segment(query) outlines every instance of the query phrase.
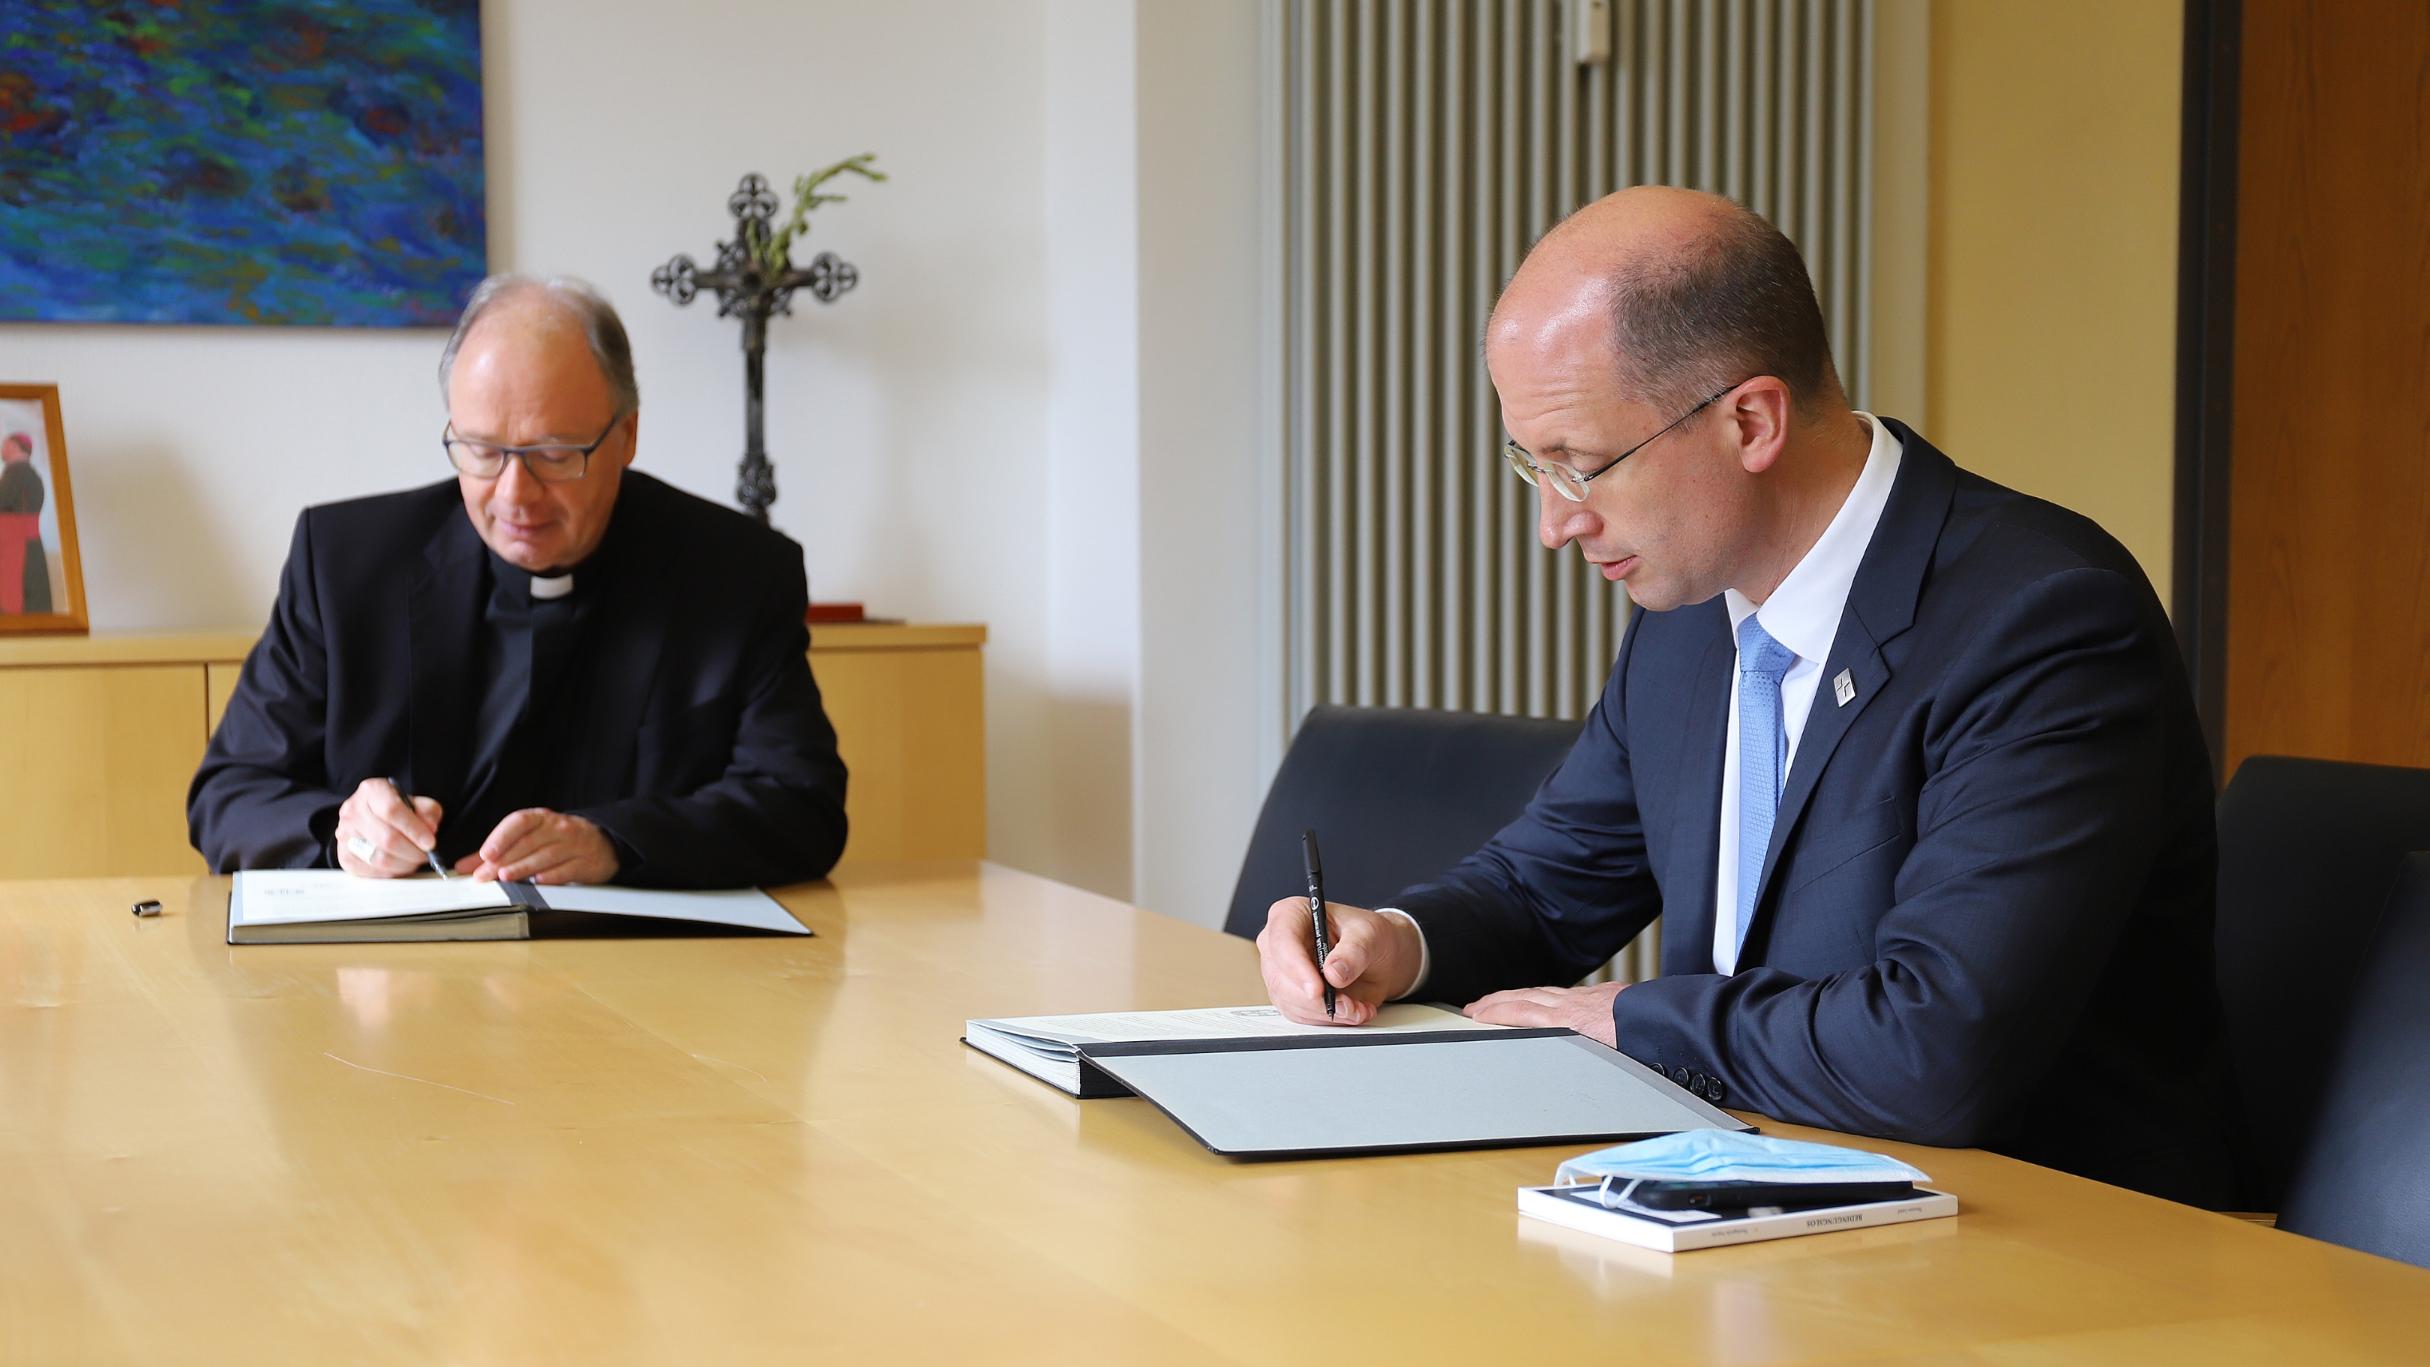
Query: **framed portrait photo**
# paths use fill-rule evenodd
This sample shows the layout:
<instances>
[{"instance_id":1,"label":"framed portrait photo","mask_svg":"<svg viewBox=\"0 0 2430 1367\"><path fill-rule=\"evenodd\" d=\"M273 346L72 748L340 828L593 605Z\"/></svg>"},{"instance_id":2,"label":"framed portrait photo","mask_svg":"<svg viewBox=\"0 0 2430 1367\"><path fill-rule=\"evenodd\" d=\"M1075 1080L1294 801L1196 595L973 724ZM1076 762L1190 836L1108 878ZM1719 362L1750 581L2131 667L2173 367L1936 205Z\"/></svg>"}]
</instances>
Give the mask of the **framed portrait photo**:
<instances>
[{"instance_id":1,"label":"framed portrait photo","mask_svg":"<svg viewBox=\"0 0 2430 1367\"><path fill-rule=\"evenodd\" d=\"M0 633L83 633L88 629L59 396L56 385L0 383Z\"/></svg>"}]
</instances>

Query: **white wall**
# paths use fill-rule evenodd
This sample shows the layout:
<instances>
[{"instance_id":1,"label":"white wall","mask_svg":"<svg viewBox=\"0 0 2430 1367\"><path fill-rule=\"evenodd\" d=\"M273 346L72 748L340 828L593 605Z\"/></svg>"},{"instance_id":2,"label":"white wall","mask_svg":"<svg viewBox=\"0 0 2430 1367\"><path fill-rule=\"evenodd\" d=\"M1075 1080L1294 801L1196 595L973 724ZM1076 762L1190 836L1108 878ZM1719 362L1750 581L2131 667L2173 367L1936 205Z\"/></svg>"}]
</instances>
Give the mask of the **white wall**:
<instances>
[{"instance_id":1,"label":"white wall","mask_svg":"<svg viewBox=\"0 0 2430 1367\"><path fill-rule=\"evenodd\" d=\"M998 851L1024 850L1028 869L1135 901L1136 745L1140 636L1140 261L1137 24L1132 0L1056 0L1047 7L1045 110L1048 323L1051 357L1046 389L1046 677L1033 727L1046 741L1037 765L1023 772L990 775L1001 811L1008 791L1020 794L993 835Z\"/></svg>"},{"instance_id":2,"label":"white wall","mask_svg":"<svg viewBox=\"0 0 2430 1367\"><path fill-rule=\"evenodd\" d=\"M1269 225L1280 222L1265 154L1278 94L1260 83L1261 7L1247 3L1175 5L1143 0L1139 24L1141 671L1139 870L1135 900L1152 909L1208 924L1220 924L1280 742L1279 603L1280 427L1267 354L1279 266Z\"/></svg>"},{"instance_id":3,"label":"white wall","mask_svg":"<svg viewBox=\"0 0 2430 1367\"><path fill-rule=\"evenodd\" d=\"M1175 4L1152 0L1052 0L1047 11L1047 213L1052 375L1048 390L1048 664L1040 730L1051 746L1041 765L1013 779L1034 799L1014 813L1038 870L1187 919L1219 924L1280 742L1271 621L1280 595L1260 491L1280 467L1267 378L1266 304L1274 295L1262 113L1274 103L1261 85L1261 4Z\"/></svg>"}]
</instances>

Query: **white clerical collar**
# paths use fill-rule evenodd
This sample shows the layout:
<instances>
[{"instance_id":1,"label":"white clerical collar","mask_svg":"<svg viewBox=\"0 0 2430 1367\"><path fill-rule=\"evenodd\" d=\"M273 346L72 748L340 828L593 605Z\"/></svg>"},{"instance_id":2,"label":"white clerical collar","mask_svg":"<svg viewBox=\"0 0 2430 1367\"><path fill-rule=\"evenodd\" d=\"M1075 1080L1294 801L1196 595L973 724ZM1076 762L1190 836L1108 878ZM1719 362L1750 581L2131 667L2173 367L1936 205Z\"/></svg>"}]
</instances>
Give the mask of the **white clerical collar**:
<instances>
[{"instance_id":1,"label":"white clerical collar","mask_svg":"<svg viewBox=\"0 0 2430 1367\"><path fill-rule=\"evenodd\" d=\"M530 595L535 600L555 600L566 596L574 590L574 579L571 572L551 576L533 575L530 581Z\"/></svg>"},{"instance_id":2,"label":"white clerical collar","mask_svg":"<svg viewBox=\"0 0 2430 1367\"><path fill-rule=\"evenodd\" d=\"M1826 530L1760 609L1736 589L1726 590L1726 604L1733 635L1748 615L1757 615L1767 633L1802 659L1821 664L1828 656L1857 573L1886 506L1903 453L1902 445L1883 423L1866 412L1853 415L1869 424L1873 439L1861 474Z\"/></svg>"}]
</instances>

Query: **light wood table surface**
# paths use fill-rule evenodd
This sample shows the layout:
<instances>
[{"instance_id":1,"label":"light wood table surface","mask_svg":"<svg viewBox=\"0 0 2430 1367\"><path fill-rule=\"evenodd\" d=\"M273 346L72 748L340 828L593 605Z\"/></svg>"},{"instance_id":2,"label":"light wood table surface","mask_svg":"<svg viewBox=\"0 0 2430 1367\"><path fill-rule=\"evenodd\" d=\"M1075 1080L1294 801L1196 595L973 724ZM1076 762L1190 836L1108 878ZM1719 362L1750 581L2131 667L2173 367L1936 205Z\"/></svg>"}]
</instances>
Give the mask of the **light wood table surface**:
<instances>
[{"instance_id":1,"label":"light wood table surface","mask_svg":"<svg viewBox=\"0 0 2430 1367\"><path fill-rule=\"evenodd\" d=\"M1251 1002L1261 997L1249 945L993 865L866 866L781 896L817 937L231 948L223 943L224 879L0 883L0 1362L1235 1362L1785 1362L1897 1359L2003 1362L2418 1362L2430 1349L2430 1273L1989 1155L1884 1144L1961 1197L1956 1219L1665 1257L1519 1218L1512 1189L1546 1180L1565 1148L1239 1165L1211 1155L1143 1101L1078 1102L956 1043L966 1017ZM130 917L137 896L164 900L160 919Z\"/></svg>"}]
</instances>

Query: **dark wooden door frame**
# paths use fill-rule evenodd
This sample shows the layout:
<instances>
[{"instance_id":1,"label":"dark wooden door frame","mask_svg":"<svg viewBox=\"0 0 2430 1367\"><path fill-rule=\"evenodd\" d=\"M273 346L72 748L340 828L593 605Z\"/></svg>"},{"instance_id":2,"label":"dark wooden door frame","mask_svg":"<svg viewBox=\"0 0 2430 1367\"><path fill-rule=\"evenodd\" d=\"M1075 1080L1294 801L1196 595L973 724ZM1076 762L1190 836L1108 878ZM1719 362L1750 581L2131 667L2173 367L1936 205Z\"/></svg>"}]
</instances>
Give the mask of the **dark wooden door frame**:
<instances>
[{"instance_id":1,"label":"dark wooden door frame","mask_svg":"<svg viewBox=\"0 0 2430 1367\"><path fill-rule=\"evenodd\" d=\"M2224 751L2228 558L2241 20L2242 0L2186 0L2184 15L2179 283L2172 579L2173 617L2217 778Z\"/></svg>"}]
</instances>

